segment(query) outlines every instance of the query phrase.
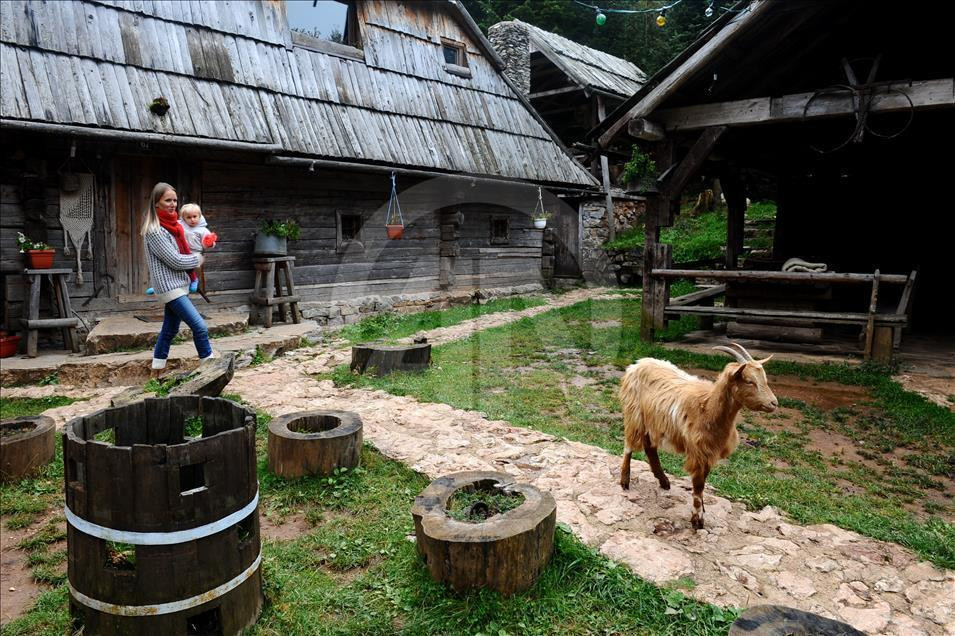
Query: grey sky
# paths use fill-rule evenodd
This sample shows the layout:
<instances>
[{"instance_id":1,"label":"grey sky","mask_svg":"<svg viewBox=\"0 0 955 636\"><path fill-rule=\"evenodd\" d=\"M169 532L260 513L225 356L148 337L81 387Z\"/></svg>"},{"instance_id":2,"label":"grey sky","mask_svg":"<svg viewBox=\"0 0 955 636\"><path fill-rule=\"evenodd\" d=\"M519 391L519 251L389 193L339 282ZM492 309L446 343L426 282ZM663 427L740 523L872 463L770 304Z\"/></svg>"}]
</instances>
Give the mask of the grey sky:
<instances>
[{"instance_id":1,"label":"grey sky","mask_svg":"<svg viewBox=\"0 0 955 636\"><path fill-rule=\"evenodd\" d=\"M344 31L344 27L347 9L345 4L332 0L318 0L313 8L313 0L286 0L287 13L289 26L307 31L317 28L323 36L328 36L332 30Z\"/></svg>"}]
</instances>

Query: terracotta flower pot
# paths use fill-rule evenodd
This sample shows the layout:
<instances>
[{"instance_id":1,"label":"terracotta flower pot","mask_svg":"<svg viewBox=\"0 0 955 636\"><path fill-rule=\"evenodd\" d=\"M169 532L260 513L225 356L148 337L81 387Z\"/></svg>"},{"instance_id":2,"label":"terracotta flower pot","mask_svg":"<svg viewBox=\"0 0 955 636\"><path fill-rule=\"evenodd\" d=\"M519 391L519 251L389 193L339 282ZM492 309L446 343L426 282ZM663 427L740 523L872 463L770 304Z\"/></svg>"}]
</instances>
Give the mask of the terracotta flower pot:
<instances>
[{"instance_id":1,"label":"terracotta flower pot","mask_svg":"<svg viewBox=\"0 0 955 636\"><path fill-rule=\"evenodd\" d=\"M388 224L386 226L388 238L392 240L397 240L402 238L404 230L404 225L398 225Z\"/></svg>"},{"instance_id":2,"label":"terracotta flower pot","mask_svg":"<svg viewBox=\"0 0 955 636\"><path fill-rule=\"evenodd\" d=\"M48 249L46 250L27 250L28 261L30 269L49 269L53 267L53 262L55 250L53 249Z\"/></svg>"},{"instance_id":3,"label":"terracotta flower pot","mask_svg":"<svg viewBox=\"0 0 955 636\"><path fill-rule=\"evenodd\" d=\"M18 335L5 335L0 338L0 358L5 358L10 357L16 354L21 337Z\"/></svg>"}]
</instances>

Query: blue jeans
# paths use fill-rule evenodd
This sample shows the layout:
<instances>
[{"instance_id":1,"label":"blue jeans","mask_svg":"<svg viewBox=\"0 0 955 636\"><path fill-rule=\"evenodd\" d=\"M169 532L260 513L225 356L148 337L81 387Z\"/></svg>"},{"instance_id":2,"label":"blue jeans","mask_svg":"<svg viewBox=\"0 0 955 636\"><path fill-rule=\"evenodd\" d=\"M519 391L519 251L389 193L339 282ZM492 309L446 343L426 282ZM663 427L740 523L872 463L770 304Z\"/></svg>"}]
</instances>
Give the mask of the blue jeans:
<instances>
[{"instance_id":1,"label":"blue jeans","mask_svg":"<svg viewBox=\"0 0 955 636\"><path fill-rule=\"evenodd\" d=\"M188 325L192 332L195 346L200 359L209 357L212 353L208 330L202 317L187 296L181 296L166 303L163 323L154 351L154 359L161 360L167 359L171 345L183 321Z\"/></svg>"}]
</instances>

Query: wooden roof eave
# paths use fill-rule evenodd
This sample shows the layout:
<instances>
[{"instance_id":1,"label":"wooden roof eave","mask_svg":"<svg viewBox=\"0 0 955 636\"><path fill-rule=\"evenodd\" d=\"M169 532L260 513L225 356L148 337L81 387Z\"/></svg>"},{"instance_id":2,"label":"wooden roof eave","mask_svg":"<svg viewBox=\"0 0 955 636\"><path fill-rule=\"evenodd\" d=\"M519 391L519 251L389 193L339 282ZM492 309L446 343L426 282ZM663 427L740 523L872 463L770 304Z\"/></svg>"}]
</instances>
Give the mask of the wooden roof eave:
<instances>
[{"instance_id":1,"label":"wooden roof eave","mask_svg":"<svg viewBox=\"0 0 955 636\"><path fill-rule=\"evenodd\" d=\"M618 133L625 128L630 119L645 117L710 61L724 48L767 14L772 0L754 0L747 11L740 13L727 13L712 23L696 41L651 77L638 92L622 104L588 133L587 138L596 138L599 147L607 147Z\"/></svg>"}]
</instances>

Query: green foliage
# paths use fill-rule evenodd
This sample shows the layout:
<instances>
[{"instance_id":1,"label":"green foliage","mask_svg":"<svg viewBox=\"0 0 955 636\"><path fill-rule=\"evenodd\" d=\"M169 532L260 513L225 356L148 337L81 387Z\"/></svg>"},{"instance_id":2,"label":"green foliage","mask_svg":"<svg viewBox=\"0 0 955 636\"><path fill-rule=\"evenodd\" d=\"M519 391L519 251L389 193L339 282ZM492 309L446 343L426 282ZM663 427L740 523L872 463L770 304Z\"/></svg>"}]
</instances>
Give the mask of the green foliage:
<instances>
[{"instance_id":1,"label":"green foliage","mask_svg":"<svg viewBox=\"0 0 955 636\"><path fill-rule=\"evenodd\" d=\"M624 164L621 176L621 181L625 183L642 180L645 177L655 175L657 171L657 167L655 161L641 149L637 144L632 145L632 156L630 160Z\"/></svg>"},{"instance_id":2,"label":"green foliage","mask_svg":"<svg viewBox=\"0 0 955 636\"><path fill-rule=\"evenodd\" d=\"M292 219L280 220L273 220L269 219L262 221L259 230L262 234L275 236L281 238L285 238L289 240L295 240L299 238L300 234L300 228L296 221Z\"/></svg>"},{"instance_id":3,"label":"green foliage","mask_svg":"<svg viewBox=\"0 0 955 636\"><path fill-rule=\"evenodd\" d=\"M197 415L186 418L183 425L184 429L184 436L191 438L200 438L203 434L204 421L201 415Z\"/></svg>"},{"instance_id":4,"label":"green foliage","mask_svg":"<svg viewBox=\"0 0 955 636\"><path fill-rule=\"evenodd\" d=\"M524 496L518 492L509 492L496 488L483 488L467 487L460 489L453 493L447 504L447 512L450 517L459 521L474 522L482 522L495 515L501 514L519 507L524 501Z\"/></svg>"},{"instance_id":5,"label":"green foliage","mask_svg":"<svg viewBox=\"0 0 955 636\"><path fill-rule=\"evenodd\" d=\"M27 237L21 232L17 232L17 239L16 239L19 250L21 253L34 250L46 250L53 249L50 245L43 242L35 241Z\"/></svg>"},{"instance_id":6,"label":"green foliage","mask_svg":"<svg viewBox=\"0 0 955 636\"><path fill-rule=\"evenodd\" d=\"M45 386L58 385L59 381L58 374L55 372L49 374L43 378L38 382L38 385Z\"/></svg>"},{"instance_id":7,"label":"green foliage","mask_svg":"<svg viewBox=\"0 0 955 636\"><path fill-rule=\"evenodd\" d=\"M270 358L265 351L261 347L257 345L254 352L250 362L250 366L254 367L269 362Z\"/></svg>"},{"instance_id":8,"label":"green foliage","mask_svg":"<svg viewBox=\"0 0 955 636\"><path fill-rule=\"evenodd\" d=\"M719 258L722 254L722 248L726 242L726 231L727 223L725 211L718 209L712 212L704 213L695 217L688 214L682 214L677 217L674 226L661 229L659 241L673 245L673 262L677 263L705 259ZM631 249L635 247L643 247L645 243L645 233L642 223L618 235L615 240L604 244L604 249Z\"/></svg>"},{"instance_id":9,"label":"green foliage","mask_svg":"<svg viewBox=\"0 0 955 636\"><path fill-rule=\"evenodd\" d=\"M47 410L67 405L77 401L77 399L61 396L48 396L40 398L23 398L19 397L9 398L0 398L0 419L6 419L24 416L29 416L38 415Z\"/></svg>"},{"instance_id":10,"label":"green foliage","mask_svg":"<svg viewBox=\"0 0 955 636\"><path fill-rule=\"evenodd\" d=\"M352 325L346 326L339 332L342 337L354 343L360 343L383 339L399 339L422 331L451 326L483 315L507 311L519 311L545 304L545 299L538 297L514 297L495 299L482 304L473 303L465 306L457 306L446 310L420 312L411 314L383 313L372 316Z\"/></svg>"}]
</instances>

